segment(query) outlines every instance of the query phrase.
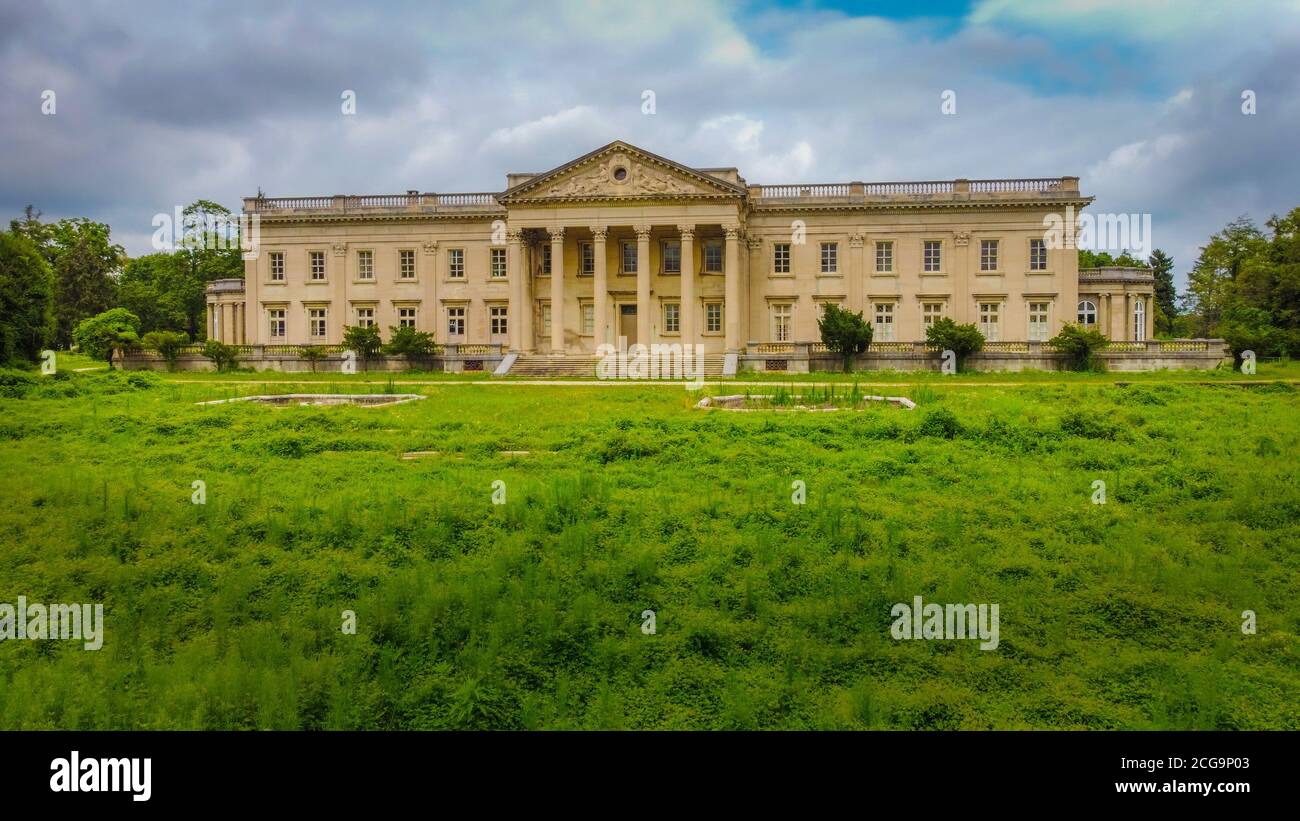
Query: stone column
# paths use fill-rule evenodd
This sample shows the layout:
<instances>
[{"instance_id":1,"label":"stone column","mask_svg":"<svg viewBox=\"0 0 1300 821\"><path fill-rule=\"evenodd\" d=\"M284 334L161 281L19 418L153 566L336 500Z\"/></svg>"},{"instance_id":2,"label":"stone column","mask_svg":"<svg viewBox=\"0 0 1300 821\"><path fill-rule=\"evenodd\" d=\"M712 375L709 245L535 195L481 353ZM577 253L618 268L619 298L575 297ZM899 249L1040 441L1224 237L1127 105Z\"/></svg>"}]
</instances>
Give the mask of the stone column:
<instances>
[{"instance_id":1,"label":"stone column","mask_svg":"<svg viewBox=\"0 0 1300 821\"><path fill-rule=\"evenodd\" d=\"M593 341L596 346L609 342L608 313L607 252L606 246L607 229L601 226L592 226L594 263L594 289L593 298L594 314Z\"/></svg>"},{"instance_id":2,"label":"stone column","mask_svg":"<svg viewBox=\"0 0 1300 821\"><path fill-rule=\"evenodd\" d=\"M650 261L650 243L651 225L635 226L637 238L637 343L644 345L651 345L651 314L650 291L651 282Z\"/></svg>"},{"instance_id":3,"label":"stone column","mask_svg":"<svg viewBox=\"0 0 1300 821\"><path fill-rule=\"evenodd\" d=\"M1108 340L1114 338L1111 322L1110 295L1107 291L1098 295L1099 323L1105 336Z\"/></svg>"},{"instance_id":4,"label":"stone column","mask_svg":"<svg viewBox=\"0 0 1300 821\"><path fill-rule=\"evenodd\" d=\"M518 230L510 230L507 234L507 276L509 280L508 334L510 351L519 352L522 348L522 318L525 308L523 285L524 276L521 261L521 252L522 232Z\"/></svg>"},{"instance_id":5,"label":"stone column","mask_svg":"<svg viewBox=\"0 0 1300 821\"><path fill-rule=\"evenodd\" d=\"M561 355L565 352L564 339L564 278L563 247L564 227L549 229L551 247L551 355Z\"/></svg>"},{"instance_id":6,"label":"stone column","mask_svg":"<svg viewBox=\"0 0 1300 821\"><path fill-rule=\"evenodd\" d=\"M741 297L740 292L740 255L739 250L740 229L738 225L723 226L726 234L725 249L725 350L729 353L737 352L741 349L740 332Z\"/></svg>"},{"instance_id":7,"label":"stone column","mask_svg":"<svg viewBox=\"0 0 1300 821\"><path fill-rule=\"evenodd\" d=\"M680 337L682 345L689 345L697 342L696 309L696 277L694 247L695 225L679 225L681 249L681 292L679 313Z\"/></svg>"},{"instance_id":8,"label":"stone column","mask_svg":"<svg viewBox=\"0 0 1300 821\"><path fill-rule=\"evenodd\" d=\"M512 322L518 322L520 329L520 338L521 350L527 352L535 352L534 313L535 304L533 270L534 270L533 257L536 249L531 244L521 246L521 264L519 274L520 279L521 313L517 319L512 319Z\"/></svg>"}]
</instances>

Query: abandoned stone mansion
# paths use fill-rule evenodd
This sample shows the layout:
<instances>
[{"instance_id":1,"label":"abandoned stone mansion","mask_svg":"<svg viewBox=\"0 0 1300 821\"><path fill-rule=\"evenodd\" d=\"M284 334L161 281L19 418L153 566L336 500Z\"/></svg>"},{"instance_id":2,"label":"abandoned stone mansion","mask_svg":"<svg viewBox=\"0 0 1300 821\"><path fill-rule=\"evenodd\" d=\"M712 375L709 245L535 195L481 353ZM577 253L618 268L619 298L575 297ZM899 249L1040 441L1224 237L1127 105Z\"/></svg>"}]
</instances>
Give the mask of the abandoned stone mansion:
<instances>
[{"instance_id":1,"label":"abandoned stone mansion","mask_svg":"<svg viewBox=\"0 0 1300 821\"><path fill-rule=\"evenodd\" d=\"M1047 341L1068 321L1095 326L1111 339L1142 343L1152 335L1153 279L1145 269L1078 270L1077 251L1045 239L1044 218L1089 205L1076 177L908 182L756 185L748 183L736 168L693 168L618 141L545 172L508 174L502 192L247 198L242 209L257 220L260 240L241 280L220 280L208 288L208 336L241 345L338 345L348 325L403 326L430 332L442 346L490 346L502 354L590 358L600 343L701 343L707 355L771 355L799 345L819 346L817 317L828 303L862 313L874 327L874 350L904 349L925 339L925 327L941 316L978 326L992 349Z\"/></svg>"}]
</instances>

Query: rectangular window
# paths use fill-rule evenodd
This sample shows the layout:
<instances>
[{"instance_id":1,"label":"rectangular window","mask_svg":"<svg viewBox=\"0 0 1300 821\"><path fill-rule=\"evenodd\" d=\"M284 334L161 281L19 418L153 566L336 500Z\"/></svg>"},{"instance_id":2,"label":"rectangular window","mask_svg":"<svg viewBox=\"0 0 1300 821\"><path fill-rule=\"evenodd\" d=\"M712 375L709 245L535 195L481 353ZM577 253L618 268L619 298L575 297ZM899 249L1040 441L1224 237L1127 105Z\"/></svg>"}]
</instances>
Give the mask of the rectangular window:
<instances>
[{"instance_id":1,"label":"rectangular window","mask_svg":"<svg viewBox=\"0 0 1300 821\"><path fill-rule=\"evenodd\" d=\"M541 275L547 276L551 275L552 269L552 247L549 243L542 246L542 266Z\"/></svg>"},{"instance_id":2,"label":"rectangular window","mask_svg":"<svg viewBox=\"0 0 1300 821\"><path fill-rule=\"evenodd\" d=\"M375 312L373 307L357 307L356 312L357 321L356 324L360 327L373 327L375 324Z\"/></svg>"},{"instance_id":3,"label":"rectangular window","mask_svg":"<svg viewBox=\"0 0 1300 821\"><path fill-rule=\"evenodd\" d=\"M1043 239L1030 239L1030 271L1044 271L1048 269L1047 260L1047 248Z\"/></svg>"},{"instance_id":4,"label":"rectangular window","mask_svg":"<svg viewBox=\"0 0 1300 821\"><path fill-rule=\"evenodd\" d=\"M490 276L494 279L501 279L506 278L507 272L506 249L502 248L490 248Z\"/></svg>"},{"instance_id":5,"label":"rectangular window","mask_svg":"<svg viewBox=\"0 0 1300 821\"><path fill-rule=\"evenodd\" d=\"M506 306L490 306L489 312L490 326L490 332L492 336L506 335L508 332L508 314Z\"/></svg>"},{"instance_id":6,"label":"rectangular window","mask_svg":"<svg viewBox=\"0 0 1300 821\"><path fill-rule=\"evenodd\" d=\"M285 278L284 252L274 251L269 254L270 274L270 280L274 282L283 282Z\"/></svg>"},{"instance_id":7,"label":"rectangular window","mask_svg":"<svg viewBox=\"0 0 1300 821\"><path fill-rule=\"evenodd\" d=\"M357 278L361 280L370 280L374 278L373 259L373 251L369 250L359 250L357 253Z\"/></svg>"},{"instance_id":8,"label":"rectangular window","mask_svg":"<svg viewBox=\"0 0 1300 821\"><path fill-rule=\"evenodd\" d=\"M875 313L873 340L878 341L894 341L894 302L879 302L874 304L874 315Z\"/></svg>"},{"instance_id":9,"label":"rectangular window","mask_svg":"<svg viewBox=\"0 0 1300 821\"><path fill-rule=\"evenodd\" d=\"M876 243L876 265L875 270L879 273L889 273L894 271L894 243L891 241L882 241Z\"/></svg>"},{"instance_id":10,"label":"rectangular window","mask_svg":"<svg viewBox=\"0 0 1300 821\"><path fill-rule=\"evenodd\" d=\"M942 272L942 245L941 241L935 240L928 240L923 242L923 270L926 272Z\"/></svg>"},{"instance_id":11,"label":"rectangular window","mask_svg":"<svg viewBox=\"0 0 1300 821\"><path fill-rule=\"evenodd\" d=\"M927 302L922 305L923 311L923 327L927 328L932 325L943 316L943 302Z\"/></svg>"},{"instance_id":12,"label":"rectangular window","mask_svg":"<svg viewBox=\"0 0 1300 821\"><path fill-rule=\"evenodd\" d=\"M772 342L786 342L791 340L791 333L792 305L787 304L775 304L771 305L772 321Z\"/></svg>"},{"instance_id":13,"label":"rectangular window","mask_svg":"<svg viewBox=\"0 0 1300 821\"><path fill-rule=\"evenodd\" d=\"M582 303L581 310L582 334L591 335L594 333L594 303Z\"/></svg>"},{"instance_id":14,"label":"rectangular window","mask_svg":"<svg viewBox=\"0 0 1300 821\"><path fill-rule=\"evenodd\" d=\"M453 338L458 337L463 337L466 332L466 308L459 306L447 308L448 326L448 335Z\"/></svg>"},{"instance_id":15,"label":"rectangular window","mask_svg":"<svg viewBox=\"0 0 1300 821\"><path fill-rule=\"evenodd\" d=\"M399 279L404 280L414 280L416 277L416 271L415 250L399 250Z\"/></svg>"},{"instance_id":16,"label":"rectangular window","mask_svg":"<svg viewBox=\"0 0 1300 821\"><path fill-rule=\"evenodd\" d=\"M628 274L633 274L637 272L637 244L634 242L625 241L620 244L621 252L621 273Z\"/></svg>"},{"instance_id":17,"label":"rectangular window","mask_svg":"<svg viewBox=\"0 0 1300 821\"><path fill-rule=\"evenodd\" d=\"M543 335L549 337L551 330L551 307L549 303L542 303L540 310L540 322L541 330Z\"/></svg>"},{"instance_id":18,"label":"rectangular window","mask_svg":"<svg viewBox=\"0 0 1300 821\"><path fill-rule=\"evenodd\" d=\"M1049 302L1030 302L1028 306L1028 340L1033 341L1044 341L1048 340Z\"/></svg>"},{"instance_id":19,"label":"rectangular window","mask_svg":"<svg viewBox=\"0 0 1300 821\"><path fill-rule=\"evenodd\" d=\"M838 247L837 243L820 243L820 253L821 265L820 269L822 273L836 273L838 269Z\"/></svg>"},{"instance_id":20,"label":"rectangular window","mask_svg":"<svg viewBox=\"0 0 1300 821\"><path fill-rule=\"evenodd\" d=\"M594 244L590 242L580 242L579 247L580 257L579 276L594 276L595 260Z\"/></svg>"},{"instance_id":21,"label":"rectangular window","mask_svg":"<svg viewBox=\"0 0 1300 821\"><path fill-rule=\"evenodd\" d=\"M980 271L997 271L999 263L998 256L999 244L998 240L981 240L980 253Z\"/></svg>"},{"instance_id":22,"label":"rectangular window","mask_svg":"<svg viewBox=\"0 0 1300 821\"><path fill-rule=\"evenodd\" d=\"M310 279L313 281L322 281L326 278L325 255L323 251L311 251L309 254L309 261Z\"/></svg>"},{"instance_id":23,"label":"rectangular window","mask_svg":"<svg viewBox=\"0 0 1300 821\"><path fill-rule=\"evenodd\" d=\"M980 302L979 307L979 329L987 341L998 341L1000 336L1000 330L999 315L1000 303L994 302Z\"/></svg>"},{"instance_id":24,"label":"rectangular window","mask_svg":"<svg viewBox=\"0 0 1300 821\"><path fill-rule=\"evenodd\" d=\"M465 279L465 273L464 250L459 248L448 249L448 279Z\"/></svg>"},{"instance_id":25,"label":"rectangular window","mask_svg":"<svg viewBox=\"0 0 1300 821\"><path fill-rule=\"evenodd\" d=\"M665 333L680 333L680 307L679 303L664 303L664 329Z\"/></svg>"},{"instance_id":26,"label":"rectangular window","mask_svg":"<svg viewBox=\"0 0 1300 821\"><path fill-rule=\"evenodd\" d=\"M681 274L681 246L679 241L673 240L665 240L662 246L663 274Z\"/></svg>"},{"instance_id":27,"label":"rectangular window","mask_svg":"<svg viewBox=\"0 0 1300 821\"><path fill-rule=\"evenodd\" d=\"M309 334L314 339L322 339L326 336L327 314L327 309L323 308L312 308L308 310L309 328Z\"/></svg>"},{"instance_id":28,"label":"rectangular window","mask_svg":"<svg viewBox=\"0 0 1300 821\"><path fill-rule=\"evenodd\" d=\"M274 339L284 339L286 330L286 311L283 309L270 309L268 312L270 337Z\"/></svg>"},{"instance_id":29,"label":"rectangular window","mask_svg":"<svg viewBox=\"0 0 1300 821\"><path fill-rule=\"evenodd\" d=\"M703 258L703 273L724 273L724 247L721 240L707 240L702 244Z\"/></svg>"},{"instance_id":30,"label":"rectangular window","mask_svg":"<svg viewBox=\"0 0 1300 821\"><path fill-rule=\"evenodd\" d=\"M709 333L720 333L722 330L722 310L723 306L721 302L710 302L705 304L705 331Z\"/></svg>"},{"instance_id":31,"label":"rectangular window","mask_svg":"<svg viewBox=\"0 0 1300 821\"><path fill-rule=\"evenodd\" d=\"M417 309L414 307L400 307L398 310L398 326L403 327L416 328L416 323Z\"/></svg>"},{"instance_id":32,"label":"rectangular window","mask_svg":"<svg viewBox=\"0 0 1300 821\"><path fill-rule=\"evenodd\" d=\"M773 273L780 274L787 274L791 272L790 263L790 243L773 243Z\"/></svg>"}]
</instances>

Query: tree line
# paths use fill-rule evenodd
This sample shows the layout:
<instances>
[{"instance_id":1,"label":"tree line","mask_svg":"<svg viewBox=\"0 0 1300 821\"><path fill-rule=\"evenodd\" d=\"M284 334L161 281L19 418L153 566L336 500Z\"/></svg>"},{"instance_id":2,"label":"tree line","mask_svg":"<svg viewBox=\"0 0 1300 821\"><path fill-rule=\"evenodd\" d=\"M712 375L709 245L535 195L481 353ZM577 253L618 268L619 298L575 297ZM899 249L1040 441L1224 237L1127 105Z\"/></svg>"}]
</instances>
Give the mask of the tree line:
<instances>
[{"instance_id":1,"label":"tree line","mask_svg":"<svg viewBox=\"0 0 1300 821\"><path fill-rule=\"evenodd\" d=\"M81 327L83 339L112 342L151 334L167 346L202 341L206 335L206 287L215 279L243 277L243 265L238 244L219 240L207 230L212 218L228 218L232 212L217 203L198 199L182 212L195 219L176 240L175 249L131 258L112 240L109 226L80 216L47 223L31 205L0 234L0 366L34 363L42 350L74 347ZM1158 248L1145 261L1129 256L1079 250L1080 268L1113 265L1150 268L1155 276L1154 332L1157 337L1220 337L1227 340L1235 353L1251 349L1259 356L1300 357L1300 210L1299 206L1284 216L1273 216L1261 227L1248 217L1238 217L1209 238L1191 267L1187 291L1177 295L1173 280L1174 259ZM860 344L859 331L844 329L847 347ZM366 348L378 343L364 339Z\"/></svg>"},{"instance_id":2,"label":"tree line","mask_svg":"<svg viewBox=\"0 0 1300 821\"><path fill-rule=\"evenodd\" d=\"M31 205L0 234L0 366L35 362L43 349L66 350L76 345L77 328L99 316L101 326L131 315L136 333L164 332L198 342L205 336L207 283L220 278L242 277L244 268L238 243L220 239L207 228L217 219L229 217L231 212L217 203L200 199L183 210L185 216L194 218L195 225L184 228L173 249L130 258L120 244L112 242L109 225L80 217L48 221ZM119 308L111 317L102 315Z\"/></svg>"}]
</instances>

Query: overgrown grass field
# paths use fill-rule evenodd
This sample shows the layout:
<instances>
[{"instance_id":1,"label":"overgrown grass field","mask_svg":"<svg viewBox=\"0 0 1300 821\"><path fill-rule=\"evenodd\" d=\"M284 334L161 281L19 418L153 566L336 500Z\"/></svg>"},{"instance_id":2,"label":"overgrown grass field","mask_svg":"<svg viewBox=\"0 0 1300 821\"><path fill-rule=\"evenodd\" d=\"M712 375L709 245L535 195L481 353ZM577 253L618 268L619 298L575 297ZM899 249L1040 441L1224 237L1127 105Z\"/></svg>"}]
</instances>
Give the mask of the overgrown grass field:
<instances>
[{"instance_id":1,"label":"overgrown grass field","mask_svg":"<svg viewBox=\"0 0 1300 821\"><path fill-rule=\"evenodd\" d=\"M1300 394L1292 384L1189 384L1162 374L1110 380L1056 375L1022 384L948 385L937 379L899 390L919 403L915 411L883 406L826 413L701 411L681 387L398 385L426 399L382 408L194 404L267 388L178 375L67 372L0 385L0 602L103 602L107 636L99 652L72 641L0 641L0 728L889 728L893 729L1088 728L1300 728ZM891 607L921 594L927 602L1000 604L1000 646L984 652L977 641L895 641ZM363 375L315 377L333 390L382 392ZM1242 611L1256 611L1258 633L1242 634ZM1092 504L1094 480L1106 482L1107 504ZM356 635L341 631L343 610L356 612ZM643 610L656 611L656 634L642 633ZM806 505L792 503L793 481L807 483ZM193 481L206 483L206 504L191 503ZM492 503L495 481L504 482L505 504Z\"/></svg>"}]
</instances>

